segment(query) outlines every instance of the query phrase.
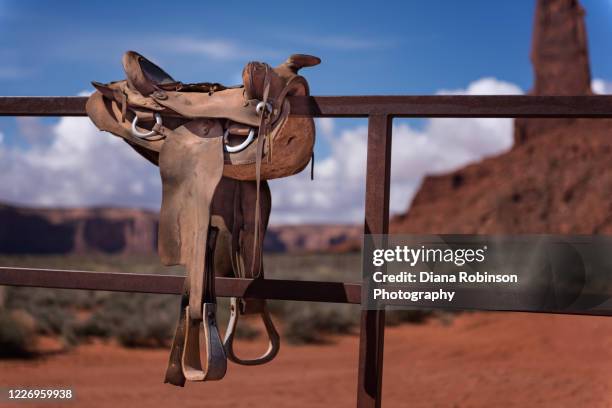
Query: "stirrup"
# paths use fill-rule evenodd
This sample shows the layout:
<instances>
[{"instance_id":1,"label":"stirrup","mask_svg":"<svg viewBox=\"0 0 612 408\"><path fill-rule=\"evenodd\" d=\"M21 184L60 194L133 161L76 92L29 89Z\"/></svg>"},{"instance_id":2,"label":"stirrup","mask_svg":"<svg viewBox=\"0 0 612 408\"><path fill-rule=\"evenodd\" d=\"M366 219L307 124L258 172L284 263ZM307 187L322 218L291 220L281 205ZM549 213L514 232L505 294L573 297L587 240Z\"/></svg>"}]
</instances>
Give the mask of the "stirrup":
<instances>
[{"instance_id":1,"label":"stirrup","mask_svg":"<svg viewBox=\"0 0 612 408\"><path fill-rule=\"evenodd\" d=\"M185 341L182 356L182 361L183 373L186 379L190 381L197 381L218 380L222 379L225 375L227 367L227 358L220 337L216 322L216 303L203 303L203 308L202 312L203 320L191 320L188 305L185 311L186 327ZM206 354L204 364L202 364L202 360L201 351L204 347Z\"/></svg>"},{"instance_id":2,"label":"stirrup","mask_svg":"<svg viewBox=\"0 0 612 408\"><path fill-rule=\"evenodd\" d=\"M238 364L247 366L264 364L272 360L278 354L280 347L280 338L275 328L265 303L262 306L261 310L258 311L264 324L269 341L268 349L260 356L254 359L242 359L236 356L233 347L234 338L240 313L238 302L238 298L232 296L231 301L230 317L223 344L228 359L233 362Z\"/></svg>"}]
</instances>

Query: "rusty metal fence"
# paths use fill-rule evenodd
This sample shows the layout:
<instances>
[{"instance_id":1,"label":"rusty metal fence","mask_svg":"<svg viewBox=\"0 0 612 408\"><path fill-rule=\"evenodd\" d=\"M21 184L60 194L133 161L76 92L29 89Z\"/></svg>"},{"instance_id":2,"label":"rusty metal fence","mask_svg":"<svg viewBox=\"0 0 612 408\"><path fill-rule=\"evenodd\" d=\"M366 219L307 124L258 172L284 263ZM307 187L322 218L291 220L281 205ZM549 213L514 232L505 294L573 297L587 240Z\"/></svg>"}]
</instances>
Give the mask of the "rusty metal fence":
<instances>
[{"instance_id":1,"label":"rusty metal fence","mask_svg":"<svg viewBox=\"0 0 612 408\"><path fill-rule=\"evenodd\" d=\"M612 96L357 96L291 97L292 115L319 117L368 117L368 132L364 234L384 234L388 232L391 161L392 119L398 117L431 118L435 117L576 118L612 118ZM0 267L0 285L172 294L181 294L184 277L159 275L92 272ZM236 278L216 278L217 295L224 297L244 297L301 301L347 303L360 304L361 285L357 283L280 280L275 279L255 280ZM361 311L360 338L356 405L361 408L381 407L385 311ZM0 97L0 116L85 116L85 97Z\"/></svg>"}]
</instances>

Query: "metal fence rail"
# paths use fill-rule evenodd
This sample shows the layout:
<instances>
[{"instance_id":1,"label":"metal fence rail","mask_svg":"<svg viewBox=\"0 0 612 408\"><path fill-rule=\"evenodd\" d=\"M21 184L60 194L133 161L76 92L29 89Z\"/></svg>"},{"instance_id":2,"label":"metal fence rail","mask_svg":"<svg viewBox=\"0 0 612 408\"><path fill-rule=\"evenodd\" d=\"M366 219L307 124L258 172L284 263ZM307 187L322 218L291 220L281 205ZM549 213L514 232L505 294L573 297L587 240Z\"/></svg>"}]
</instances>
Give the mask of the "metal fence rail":
<instances>
[{"instance_id":1,"label":"metal fence rail","mask_svg":"<svg viewBox=\"0 0 612 408\"><path fill-rule=\"evenodd\" d=\"M334 117L339 118L360 117L364 118L374 115L387 115L395 117L497 117L553 118L557 117L574 118L612 118L611 96L604 95L586 96L548 96L498 95L469 96L465 95L437 95L435 96L328 96L290 97L292 115L302 115L316 117ZM86 116L85 109L86 97L0 97L0 116Z\"/></svg>"},{"instance_id":2,"label":"metal fence rail","mask_svg":"<svg viewBox=\"0 0 612 408\"><path fill-rule=\"evenodd\" d=\"M0 267L0 284L14 286L38 287L62 289L77 289L160 294L182 294L184 276L148 274L137 274L110 272L98 272L28 268ZM273 279L261 279L229 278L217 277L215 283L216 296L225 297L241 297L283 300L359 304L361 300L361 285L356 283L305 281Z\"/></svg>"},{"instance_id":3,"label":"metal fence rail","mask_svg":"<svg viewBox=\"0 0 612 408\"><path fill-rule=\"evenodd\" d=\"M612 118L612 96L440 96L353 96L291 97L292 114L317 117L368 117L368 133L364 234L384 234L388 232L389 210L392 118L397 117L502 117L551 118ZM181 293L183 277L156 275L146 275L16 268L0 268L0 285L33 286L42 287L143 292L152 293ZM361 285L348 283L283 280L266 280L262 282L233 278L217 278L216 287L220 296L245 296L275 299L348 303L359 303ZM362 311L361 318L357 396L357 406L363 408L381 407L385 311ZM0 97L0 116L85 116L85 97Z\"/></svg>"}]
</instances>

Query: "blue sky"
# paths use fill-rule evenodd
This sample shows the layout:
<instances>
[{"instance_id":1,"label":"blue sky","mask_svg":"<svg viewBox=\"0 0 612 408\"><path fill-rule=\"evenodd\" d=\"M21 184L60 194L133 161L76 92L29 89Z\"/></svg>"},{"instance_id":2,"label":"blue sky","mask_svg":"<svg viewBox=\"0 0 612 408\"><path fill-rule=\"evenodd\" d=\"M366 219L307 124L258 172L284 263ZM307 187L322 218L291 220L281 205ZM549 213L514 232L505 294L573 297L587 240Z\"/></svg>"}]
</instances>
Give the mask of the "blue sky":
<instances>
[{"instance_id":1,"label":"blue sky","mask_svg":"<svg viewBox=\"0 0 612 408\"><path fill-rule=\"evenodd\" d=\"M372 1L278 2L181 2L181 10L172 9L173 3L148 1L114 2L0 0L0 86L3 94L44 95L74 94L88 87L88 81L121 78L120 55L126 48L136 49L156 60L175 76L186 81L195 81L208 78L226 82L234 82L246 58L262 58L276 63L292 52L312 53L323 58L323 65L309 72L308 76L317 94L383 94L394 93L427 94L442 88L459 88L478 77L491 76L502 78L526 89L532 81L528 57L532 24L533 0L505 1L475 0L461 1L439 0L388 2L383 7ZM594 77L612 78L612 55L608 41L612 36L612 0L584 0L587 17ZM190 40L193 47L175 48L173 39Z\"/></svg>"},{"instance_id":2,"label":"blue sky","mask_svg":"<svg viewBox=\"0 0 612 408\"><path fill-rule=\"evenodd\" d=\"M323 59L322 65L304 71L315 95L398 94L432 94L443 90L466 91L476 82L471 92L512 92L503 84L510 84L524 91L528 90L533 79L529 58L534 4L532 0L499 1L483 0L458 1L442 0L383 2L366 1L252 2L179 2L169 2L139 1L121 2L0 0L0 95L73 95L91 89L90 80L107 81L123 78L120 57L126 49L134 49L156 61L176 78L186 82L207 80L228 83L237 83L242 67L247 60L258 59L277 64L294 52L315 54ZM54 153L40 148L58 138L60 119L30 120L0 117L1 153L5 159L38 148L41 155ZM593 77L612 81L612 53L609 48L612 37L612 0L581 0L587 12L587 24ZM75 194L73 201L30 196L1 178L0 199L39 205L62 205L99 204L149 206L154 209L157 204L146 191L157 187L145 185L142 199L122 200L122 187L115 186L116 194L89 201ZM324 159L334 154L334 143L350 134L362 132L363 122L352 120L321 123L323 137L317 145L317 155ZM406 132L420 132L433 126L429 120L404 125ZM24 156L12 168L14 172L32 160ZM497 82L487 87L478 81L484 78L494 78ZM333 164L323 162L323 171L333 172ZM410 198L409 193L396 204L398 209ZM279 222L309 220L288 218L279 218ZM453 166L447 165L429 171L443 171ZM50 135L47 142L37 133ZM79 189L79 182L74 181L72 189ZM469 160L482 157L480 151ZM508 148L506 140L499 149ZM453 162L456 167L466 160ZM412 180L412 190L419 182Z\"/></svg>"}]
</instances>

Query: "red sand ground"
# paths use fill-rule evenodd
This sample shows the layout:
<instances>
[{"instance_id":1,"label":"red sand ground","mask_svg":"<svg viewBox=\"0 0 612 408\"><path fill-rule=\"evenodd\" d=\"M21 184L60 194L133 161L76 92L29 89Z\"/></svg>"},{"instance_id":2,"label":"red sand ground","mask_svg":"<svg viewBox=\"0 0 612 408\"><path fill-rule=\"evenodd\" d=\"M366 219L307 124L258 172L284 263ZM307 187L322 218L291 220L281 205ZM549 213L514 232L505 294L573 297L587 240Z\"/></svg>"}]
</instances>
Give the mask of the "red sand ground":
<instances>
[{"instance_id":1,"label":"red sand ground","mask_svg":"<svg viewBox=\"0 0 612 408\"><path fill-rule=\"evenodd\" d=\"M436 320L424 325L406 325L386 330L386 338L383 406L440 407L542 406L559 407L612 407L612 318L524 314L474 313L459 316L448 326ZM167 356L167 350L130 350L110 345L82 346L72 352L32 362L0 361L0 385L38 387L63 386L75 389L77 400L64 406L112 407L202 407L351 407L355 407L357 336L337 338L333 345L296 347L285 344L278 358L271 364L260 367L241 367L231 364L226 379L218 383L190 384L183 389L161 384ZM253 351L256 344L240 343L241 349ZM41 407L54 406L46 401Z\"/></svg>"}]
</instances>

